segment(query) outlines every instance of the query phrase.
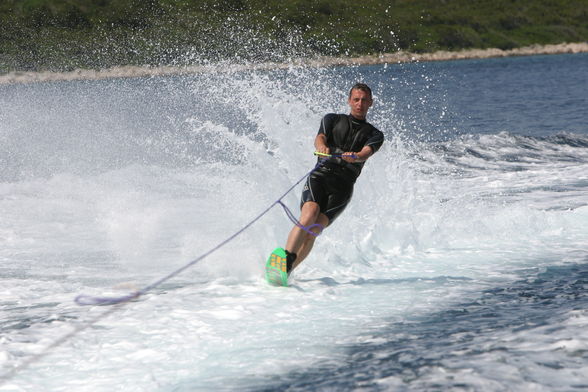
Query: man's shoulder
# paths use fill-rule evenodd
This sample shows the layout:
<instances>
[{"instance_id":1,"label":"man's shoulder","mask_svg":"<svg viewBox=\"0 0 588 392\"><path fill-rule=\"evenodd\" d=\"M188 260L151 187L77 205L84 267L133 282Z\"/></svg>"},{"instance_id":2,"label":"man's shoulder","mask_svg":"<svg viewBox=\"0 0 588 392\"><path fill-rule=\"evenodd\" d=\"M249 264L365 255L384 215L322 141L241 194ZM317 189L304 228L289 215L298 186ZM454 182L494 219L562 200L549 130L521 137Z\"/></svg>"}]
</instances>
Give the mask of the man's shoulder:
<instances>
[{"instance_id":1,"label":"man's shoulder","mask_svg":"<svg viewBox=\"0 0 588 392\"><path fill-rule=\"evenodd\" d=\"M363 126L369 127L372 133L382 133L378 128L373 125L373 124L366 120L363 121Z\"/></svg>"},{"instance_id":2,"label":"man's shoulder","mask_svg":"<svg viewBox=\"0 0 588 392\"><path fill-rule=\"evenodd\" d=\"M378 133L382 133L381 131L372 124L371 123L367 123L371 126L372 130L372 132Z\"/></svg>"},{"instance_id":3,"label":"man's shoulder","mask_svg":"<svg viewBox=\"0 0 588 392\"><path fill-rule=\"evenodd\" d=\"M348 116L344 114L332 113L328 113L323 116L323 120L328 121L334 121L338 120L342 116Z\"/></svg>"},{"instance_id":4,"label":"man's shoulder","mask_svg":"<svg viewBox=\"0 0 588 392\"><path fill-rule=\"evenodd\" d=\"M327 113L327 114L323 116L321 123L320 131L318 132L330 132L340 120L343 115L335 113Z\"/></svg>"}]
</instances>

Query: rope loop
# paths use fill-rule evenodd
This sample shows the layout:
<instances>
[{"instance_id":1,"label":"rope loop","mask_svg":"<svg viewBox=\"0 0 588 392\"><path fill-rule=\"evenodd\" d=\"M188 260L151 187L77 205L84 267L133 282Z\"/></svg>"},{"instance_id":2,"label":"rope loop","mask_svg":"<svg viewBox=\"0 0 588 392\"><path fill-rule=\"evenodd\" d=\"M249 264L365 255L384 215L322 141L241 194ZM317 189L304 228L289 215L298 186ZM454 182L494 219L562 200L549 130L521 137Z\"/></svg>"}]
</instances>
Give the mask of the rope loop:
<instances>
[{"instance_id":1,"label":"rope loop","mask_svg":"<svg viewBox=\"0 0 588 392\"><path fill-rule=\"evenodd\" d=\"M295 225L303 230L309 234L316 237L320 235L324 229L324 226L318 223L315 223L311 225L307 226L302 225L295 217L294 215L288 207L280 200L277 202L281 205L285 212L287 216ZM318 227L321 229L318 233L311 230L316 227Z\"/></svg>"}]
</instances>

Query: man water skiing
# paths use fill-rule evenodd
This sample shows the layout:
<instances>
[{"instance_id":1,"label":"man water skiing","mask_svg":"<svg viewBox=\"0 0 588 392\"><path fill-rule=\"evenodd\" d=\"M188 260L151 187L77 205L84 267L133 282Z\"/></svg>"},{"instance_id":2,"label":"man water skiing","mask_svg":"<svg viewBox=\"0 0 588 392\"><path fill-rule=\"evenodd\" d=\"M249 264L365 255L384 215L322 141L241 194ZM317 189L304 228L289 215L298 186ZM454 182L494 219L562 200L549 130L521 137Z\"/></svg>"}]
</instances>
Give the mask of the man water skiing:
<instances>
[{"instance_id":1,"label":"man water skiing","mask_svg":"<svg viewBox=\"0 0 588 392\"><path fill-rule=\"evenodd\" d=\"M338 156L327 160L307 178L302 195L299 223L317 235L341 214L351 199L355 182L368 158L372 156L382 146L384 139L383 133L366 121L367 113L373 102L371 89L365 84L357 83L350 90L348 100L350 115L330 113L324 116L314 143L316 152L320 154L332 154ZM304 229L296 225L290 230L285 249L278 248L271 254L266 267L266 278L272 284L286 286L288 274L307 257L313 247L316 236L309 233Z\"/></svg>"}]
</instances>

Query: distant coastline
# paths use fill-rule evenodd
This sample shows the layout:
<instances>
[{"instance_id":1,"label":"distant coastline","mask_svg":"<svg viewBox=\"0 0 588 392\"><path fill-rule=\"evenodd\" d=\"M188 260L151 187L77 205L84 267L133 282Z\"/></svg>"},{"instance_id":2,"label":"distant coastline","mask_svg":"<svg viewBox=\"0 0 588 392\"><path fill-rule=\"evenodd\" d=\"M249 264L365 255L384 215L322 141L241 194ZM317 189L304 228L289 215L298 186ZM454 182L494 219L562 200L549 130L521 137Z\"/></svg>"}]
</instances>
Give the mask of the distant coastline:
<instances>
[{"instance_id":1,"label":"distant coastline","mask_svg":"<svg viewBox=\"0 0 588 392\"><path fill-rule=\"evenodd\" d=\"M237 71L247 69L276 69L301 66L320 67L380 64L394 64L414 62L444 61L470 59L480 59L500 57L575 53L588 52L588 41L579 43L567 43L548 45L533 45L509 50L493 49L472 49L456 51L440 51L429 53L414 53L399 51L400 52L354 57L323 57L311 59L302 59L288 63L270 63L222 66L223 72ZM191 74L216 71L217 67L213 65L206 66L186 66L182 67L164 66L157 67L121 66L98 70L82 69L66 72L10 72L6 74L0 75L0 84L9 84L75 80L91 80L117 78L125 78Z\"/></svg>"}]
</instances>

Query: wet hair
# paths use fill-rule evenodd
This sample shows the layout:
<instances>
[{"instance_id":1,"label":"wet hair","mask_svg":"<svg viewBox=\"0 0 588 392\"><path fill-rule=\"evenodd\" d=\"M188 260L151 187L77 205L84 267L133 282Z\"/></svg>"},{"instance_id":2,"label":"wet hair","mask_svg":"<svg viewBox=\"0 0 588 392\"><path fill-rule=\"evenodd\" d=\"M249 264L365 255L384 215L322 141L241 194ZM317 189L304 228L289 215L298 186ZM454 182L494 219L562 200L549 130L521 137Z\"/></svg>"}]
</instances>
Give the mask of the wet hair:
<instances>
[{"instance_id":1,"label":"wet hair","mask_svg":"<svg viewBox=\"0 0 588 392\"><path fill-rule=\"evenodd\" d=\"M370 99L372 99L372 93L371 89L367 84L361 83L357 83L350 89L349 94L349 98L351 98L352 92L354 90L359 90L363 91L368 94Z\"/></svg>"}]
</instances>

